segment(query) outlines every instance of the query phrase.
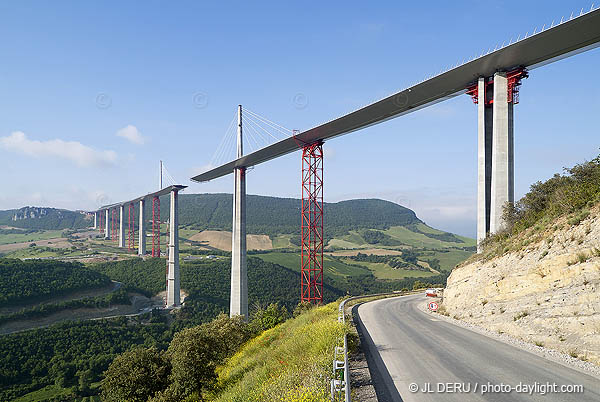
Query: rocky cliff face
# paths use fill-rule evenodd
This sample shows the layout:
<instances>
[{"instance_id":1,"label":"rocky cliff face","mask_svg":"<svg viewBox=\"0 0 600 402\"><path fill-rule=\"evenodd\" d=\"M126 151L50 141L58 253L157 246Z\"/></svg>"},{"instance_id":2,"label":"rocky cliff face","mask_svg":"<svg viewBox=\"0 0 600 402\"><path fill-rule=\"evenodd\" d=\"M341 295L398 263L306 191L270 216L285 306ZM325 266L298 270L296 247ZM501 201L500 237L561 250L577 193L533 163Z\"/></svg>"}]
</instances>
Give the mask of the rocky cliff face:
<instances>
[{"instance_id":1,"label":"rocky cliff face","mask_svg":"<svg viewBox=\"0 0 600 402\"><path fill-rule=\"evenodd\" d=\"M47 215L48 215L48 208L36 207L24 207L16 211L12 219L14 221L25 219L39 219Z\"/></svg>"},{"instance_id":2,"label":"rocky cliff face","mask_svg":"<svg viewBox=\"0 0 600 402\"><path fill-rule=\"evenodd\" d=\"M47 207L36 207L29 206L14 210L0 211L0 225L29 229L57 230L64 229L78 229L88 227L93 223L93 215L83 211L72 211Z\"/></svg>"},{"instance_id":3,"label":"rocky cliff face","mask_svg":"<svg viewBox=\"0 0 600 402\"><path fill-rule=\"evenodd\" d=\"M550 231L535 235L539 240L521 249L487 261L474 261L455 268L449 278L444 295L443 306L449 315L494 331L506 333L522 340L567 353L573 356L600 365L600 214L596 207L587 218L575 226L570 225L567 218L559 219ZM520 237L533 237L535 228L522 233Z\"/></svg>"}]
</instances>

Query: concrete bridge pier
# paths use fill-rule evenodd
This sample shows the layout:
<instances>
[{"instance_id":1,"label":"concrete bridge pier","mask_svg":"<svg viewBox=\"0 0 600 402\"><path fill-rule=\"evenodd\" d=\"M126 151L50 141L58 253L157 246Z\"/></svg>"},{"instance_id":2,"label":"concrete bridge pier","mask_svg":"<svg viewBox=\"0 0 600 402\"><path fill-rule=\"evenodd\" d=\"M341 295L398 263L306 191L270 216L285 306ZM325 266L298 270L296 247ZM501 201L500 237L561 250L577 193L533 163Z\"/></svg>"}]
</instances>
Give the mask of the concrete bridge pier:
<instances>
[{"instance_id":1,"label":"concrete bridge pier","mask_svg":"<svg viewBox=\"0 0 600 402\"><path fill-rule=\"evenodd\" d=\"M508 99L508 89L506 73L495 73L494 78L493 128L492 141L492 168L490 210L490 233L495 233L505 228L505 223L502 217L504 207L507 202L514 203L514 137L513 102Z\"/></svg>"},{"instance_id":2,"label":"concrete bridge pier","mask_svg":"<svg viewBox=\"0 0 600 402\"><path fill-rule=\"evenodd\" d=\"M111 238L110 225L110 210L108 207L105 211L105 239L109 239Z\"/></svg>"},{"instance_id":3,"label":"concrete bridge pier","mask_svg":"<svg viewBox=\"0 0 600 402\"><path fill-rule=\"evenodd\" d=\"M118 247L124 248L125 246L125 240L124 219L124 205L120 205L119 208L119 226L118 243Z\"/></svg>"},{"instance_id":4,"label":"concrete bridge pier","mask_svg":"<svg viewBox=\"0 0 600 402\"><path fill-rule=\"evenodd\" d=\"M144 221L144 217L145 199L141 199L139 202L139 221L138 228L139 232L138 251L138 255L143 256L146 254L146 235Z\"/></svg>"},{"instance_id":5,"label":"concrete bridge pier","mask_svg":"<svg viewBox=\"0 0 600 402\"><path fill-rule=\"evenodd\" d=\"M230 314L231 317L241 315L248 319L248 290L247 267L246 244L246 193L245 168L236 168L234 171L234 178L235 182L233 200L232 244L231 267L231 281ZM238 105L238 112L237 151L237 158L243 157L242 124L242 106Z\"/></svg>"},{"instance_id":6,"label":"concrete bridge pier","mask_svg":"<svg viewBox=\"0 0 600 402\"><path fill-rule=\"evenodd\" d=\"M97 211L95 212L94 213L94 224L93 229L97 229L98 225L97 227L98 222L97 221L98 215L98 211Z\"/></svg>"},{"instance_id":7,"label":"concrete bridge pier","mask_svg":"<svg viewBox=\"0 0 600 402\"><path fill-rule=\"evenodd\" d=\"M505 228L503 217L504 205L514 202L514 104L518 103L518 89L521 79L527 77L526 71L521 69L508 72L496 72L493 77L480 77L476 86L469 88L468 92L478 106L478 185L477 208L477 233L478 251L482 251L478 245L491 233L495 233Z\"/></svg>"},{"instance_id":8,"label":"concrete bridge pier","mask_svg":"<svg viewBox=\"0 0 600 402\"><path fill-rule=\"evenodd\" d=\"M477 207L477 240L478 244L484 239L490 231L490 210L492 166L492 142L493 112L492 108L493 100L493 92L487 89L493 85L493 81L487 78L480 77L477 85L478 101L477 105L478 111L478 184Z\"/></svg>"},{"instance_id":9,"label":"concrete bridge pier","mask_svg":"<svg viewBox=\"0 0 600 402\"><path fill-rule=\"evenodd\" d=\"M166 307L178 307L181 305L180 300L180 278L179 255L178 217L178 189L173 189L170 194L170 213L169 226L170 224L169 237L168 270L167 275L167 288Z\"/></svg>"}]
</instances>

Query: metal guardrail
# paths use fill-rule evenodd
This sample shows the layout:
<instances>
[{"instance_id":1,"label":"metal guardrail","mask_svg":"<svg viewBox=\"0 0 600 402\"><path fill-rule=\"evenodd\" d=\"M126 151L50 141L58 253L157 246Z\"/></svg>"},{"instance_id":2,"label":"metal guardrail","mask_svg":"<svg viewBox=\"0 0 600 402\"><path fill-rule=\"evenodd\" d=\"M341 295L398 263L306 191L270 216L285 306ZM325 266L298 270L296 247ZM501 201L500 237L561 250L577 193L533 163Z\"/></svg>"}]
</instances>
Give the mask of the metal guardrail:
<instances>
[{"instance_id":1,"label":"metal guardrail","mask_svg":"<svg viewBox=\"0 0 600 402\"><path fill-rule=\"evenodd\" d=\"M330 383L331 387L331 400L335 402L351 402L349 369L348 362L347 335L344 334L342 347L336 346L334 351L333 370L333 378ZM350 301L359 299L382 296L388 296L392 295L399 296L422 292L420 291L396 292L392 292L358 296L351 297L342 301L339 306L338 313L338 322L345 324L345 304ZM343 400L341 397L343 391Z\"/></svg>"}]
</instances>

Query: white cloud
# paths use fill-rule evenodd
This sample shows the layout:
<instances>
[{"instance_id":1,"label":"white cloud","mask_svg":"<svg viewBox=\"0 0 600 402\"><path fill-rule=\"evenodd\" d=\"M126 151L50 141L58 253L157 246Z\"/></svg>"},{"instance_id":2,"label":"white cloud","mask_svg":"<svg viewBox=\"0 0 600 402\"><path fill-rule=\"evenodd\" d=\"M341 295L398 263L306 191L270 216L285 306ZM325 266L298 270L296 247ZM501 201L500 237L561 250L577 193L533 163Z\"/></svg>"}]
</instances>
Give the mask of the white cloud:
<instances>
[{"instance_id":1,"label":"white cloud","mask_svg":"<svg viewBox=\"0 0 600 402\"><path fill-rule=\"evenodd\" d=\"M0 147L6 150L23 154L36 158L45 157L54 157L69 160L81 167L101 166L112 165L116 164L117 155L114 151L108 150L96 150L92 148L75 141L66 141L59 139L45 141L29 140L24 132L17 131L8 136L0 137Z\"/></svg>"},{"instance_id":2,"label":"white cloud","mask_svg":"<svg viewBox=\"0 0 600 402\"><path fill-rule=\"evenodd\" d=\"M127 125L127 126L117 131L116 136L122 137L135 144L142 145L145 143L145 139L140 132L135 126L131 125Z\"/></svg>"}]
</instances>

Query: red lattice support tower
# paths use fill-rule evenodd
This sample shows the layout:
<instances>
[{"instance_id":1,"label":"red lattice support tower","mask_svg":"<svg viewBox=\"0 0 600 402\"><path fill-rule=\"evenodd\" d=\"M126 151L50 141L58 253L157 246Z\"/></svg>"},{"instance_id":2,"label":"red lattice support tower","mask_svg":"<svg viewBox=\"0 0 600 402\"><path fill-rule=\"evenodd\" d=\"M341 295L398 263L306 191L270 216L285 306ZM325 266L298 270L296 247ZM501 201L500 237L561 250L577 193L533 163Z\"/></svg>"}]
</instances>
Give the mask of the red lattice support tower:
<instances>
[{"instance_id":1,"label":"red lattice support tower","mask_svg":"<svg viewBox=\"0 0 600 402\"><path fill-rule=\"evenodd\" d=\"M118 241L117 219L116 214L116 209L112 209L111 220L111 237L114 243Z\"/></svg>"},{"instance_id":2,"label":"red lattice support tower","mask_svg":"<svg viewBox=\"0 0 600 402\"><path fill-rule=\"evenodd\" d=\"M100 211L99 216L99 232L102 233L103 229L103 219L104 211Z\"/></svg>"},{"instance_id":3,"label":"red lattice support tower","mask_svg":"<svg viewBox=\"0 0 600 402\"><path fill-rule=\"evenodd\" d=\"M130 251L134 251L135 247L135 213L134 204L130 202L128 209L128 248Z\"/></svg>"},{"instance_id":4,"label":"red lattice support tower","mask_svg":"<svg viewBox=\"0 0 600 402\"><path fill-rule=\"evenodd\" d=\"M160 257L160 200L158 196L154 196L152 203L152 257Z\"/></svg>"},{"instance_id":5,"label":"red lattice support tower","mask_svg":"<svg viewBox=\"0 0 600 402\"><path fill-rule=\"evenodd\" d=\"M301 302L323 303L323 156L322 141L303 147L302 164L302 194L301 217Z\"/></svg>"}]
</instances>

